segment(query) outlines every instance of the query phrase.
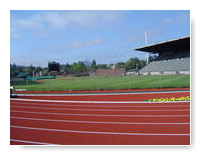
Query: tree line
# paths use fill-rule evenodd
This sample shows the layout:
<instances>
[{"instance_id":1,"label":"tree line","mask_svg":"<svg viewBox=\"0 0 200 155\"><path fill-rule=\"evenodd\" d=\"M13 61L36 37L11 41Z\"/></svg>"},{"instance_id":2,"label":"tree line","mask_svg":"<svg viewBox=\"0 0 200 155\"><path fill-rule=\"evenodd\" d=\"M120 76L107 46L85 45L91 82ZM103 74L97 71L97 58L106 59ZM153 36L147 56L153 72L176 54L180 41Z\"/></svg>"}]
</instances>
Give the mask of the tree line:
<instances>
[{"instance_id":1,"label":"tree line","mask_svg":"<svg viewBox=\"0 0 200 155\"><path fill-rule=\"evenodd\" d=\"M67 75L74 74L72 75L78 74L91 73L95 73L97 69L106 69L111 68L120 69L124 69L127 71L131 69L135 69L139 70L140 69L146 65L146 61L145 60L141 60L137 58L130 58L128 61L124 62L120 62L113 64L97 64L95 60L92 61L91 65L85 65L84 62L80 61L79 62L75 62L72 64L67 63L65 64L61 64L58 62L52 61L54 62L48 62L48 67L36 67L32 65L28 66L19 66L15 64L10 64L10 76L13 77L14 77L20 74L21 73L25 73L31 76L36 76L40 74L42 71L42 75L50 75L50 73Z\"/></svg>"}]
</instances>

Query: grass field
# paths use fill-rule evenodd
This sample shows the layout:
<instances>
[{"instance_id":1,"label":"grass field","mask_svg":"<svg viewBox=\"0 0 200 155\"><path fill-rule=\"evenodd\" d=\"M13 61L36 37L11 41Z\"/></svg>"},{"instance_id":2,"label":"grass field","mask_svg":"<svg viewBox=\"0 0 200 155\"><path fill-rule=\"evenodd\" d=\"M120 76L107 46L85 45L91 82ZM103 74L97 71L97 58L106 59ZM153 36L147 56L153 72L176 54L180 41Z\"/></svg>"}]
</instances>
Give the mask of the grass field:
<instances>
[{"instance_id":1,"label":"grass field","mask_svg":"<svg viewBox=\"0 0 200 155\"><path fill-rule=\"evenodd\" d=\"M116 89L128 89L149 88L161 88L182 87L190 87L190 75L166 75L162 76L102 76L80 77L58 77L55 79L46 79L39 82L41 83L29 81L27 81L22 82L14 87L17 89L26 89L29 91L37 91L58 90L95 90Z\"/></svg>"}]
</instances>

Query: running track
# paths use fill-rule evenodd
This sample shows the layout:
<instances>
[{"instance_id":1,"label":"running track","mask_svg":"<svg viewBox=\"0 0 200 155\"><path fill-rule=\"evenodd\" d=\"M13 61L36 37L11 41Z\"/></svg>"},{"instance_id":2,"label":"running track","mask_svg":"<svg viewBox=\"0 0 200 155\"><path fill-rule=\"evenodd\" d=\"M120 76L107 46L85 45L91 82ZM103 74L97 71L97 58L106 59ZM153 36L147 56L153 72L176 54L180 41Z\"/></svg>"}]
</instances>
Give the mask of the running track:
<instances>
[{"instance_id":1,"label":"running track","mask_svg":"<svg viewBox=\"0 0 200 155\"><path fill-rule=\"evenodd\" d=\"M177 102L153 103L145 102L143 101L151 98L180 97L189 96L190 94L189 90L185 90L183 91L175 91L171 90L163 91L144 91L139 93L135 91L122 94L118 93L86 94L81 93L72 95L66 94L41 94L36 96L29 94L15 98L10 99L10 145L39 145L46 144L69 145L190 145L190 102Z\"/></svg>"}]
</instances>

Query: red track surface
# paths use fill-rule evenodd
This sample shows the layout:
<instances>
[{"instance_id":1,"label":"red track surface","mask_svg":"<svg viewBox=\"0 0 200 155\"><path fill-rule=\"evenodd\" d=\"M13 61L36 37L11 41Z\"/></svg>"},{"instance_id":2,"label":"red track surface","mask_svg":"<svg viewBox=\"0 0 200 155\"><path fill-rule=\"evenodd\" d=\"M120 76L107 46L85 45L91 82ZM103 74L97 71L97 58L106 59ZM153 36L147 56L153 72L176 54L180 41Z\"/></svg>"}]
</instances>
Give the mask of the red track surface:
<instances>
[{"instance_id":1,"label":"red track surface","mask_svg":"<svg viewBox=\"0 0 200 155\"><path fill-rule=\"evenodd\" d=\"M25 96L20 98L29 100L11 99L11 128L10 133L11 141L11 145L57 144L64 145L190 145L190 102L154 103L144 103L139 101L152 98L171 97L179 97L188 96L189 92L170 93L140 94L116 95L104 95L68 96ZM50 100L48 101L36 101L41 100ZM61 102L63 101L72 101L70 102ZM86 101L83 103L78 101ZM103 101L97 103L96 101Z\"/></svg>"}]
</instances>

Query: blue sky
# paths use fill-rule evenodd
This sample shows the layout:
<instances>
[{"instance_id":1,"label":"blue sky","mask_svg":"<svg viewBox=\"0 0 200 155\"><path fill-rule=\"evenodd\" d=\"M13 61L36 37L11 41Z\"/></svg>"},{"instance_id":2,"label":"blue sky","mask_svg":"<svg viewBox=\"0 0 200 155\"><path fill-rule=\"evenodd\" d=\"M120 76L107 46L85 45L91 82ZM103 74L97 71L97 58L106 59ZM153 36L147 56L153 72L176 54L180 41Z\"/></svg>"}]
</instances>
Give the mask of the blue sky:
<instances>
[{"instance_id":1,"label":"blue sky","mask_svg":"<svg viewBox=\"0 0 200 155\"><path fill-rule=\"evenodd\" d=\"M29 11L11 10L10 13L10 59L11 63L28 66L31 64L37 66L47 66L48 61L56 61L63 64L86 60L91 61L95 59L97 63L114 63L124 61L124 62L133 57L137 57L141 59L145 59L147 54L133 50L138 47L145 45L144 31L146 30L148 35L148 43L151 44L169 40L190 35L190 11L186 10L167 10L163 11L159 10L154 11L134 10L94 11L81 11L53 10L55 11L47 10L41 11L33 10Z\"/></svg>"}]
</instances>

